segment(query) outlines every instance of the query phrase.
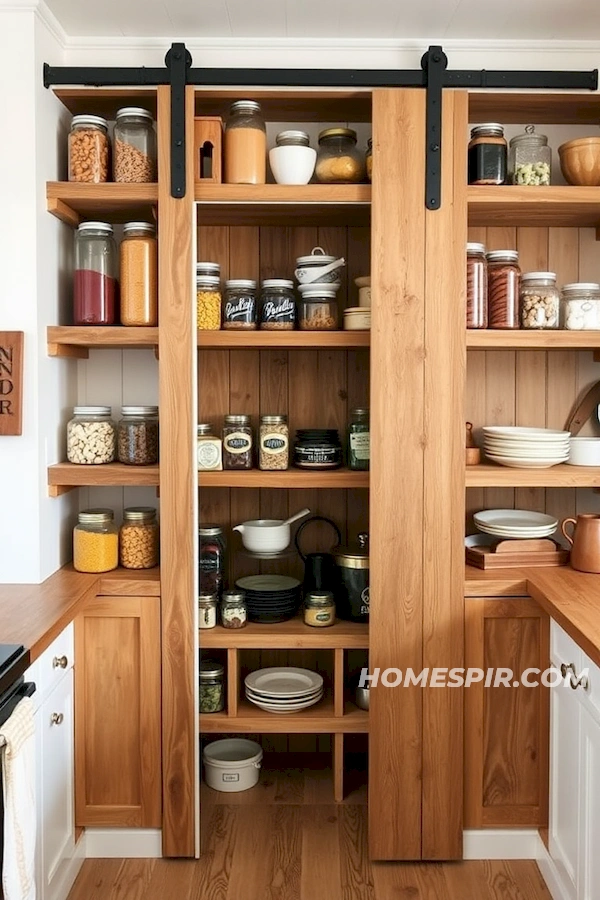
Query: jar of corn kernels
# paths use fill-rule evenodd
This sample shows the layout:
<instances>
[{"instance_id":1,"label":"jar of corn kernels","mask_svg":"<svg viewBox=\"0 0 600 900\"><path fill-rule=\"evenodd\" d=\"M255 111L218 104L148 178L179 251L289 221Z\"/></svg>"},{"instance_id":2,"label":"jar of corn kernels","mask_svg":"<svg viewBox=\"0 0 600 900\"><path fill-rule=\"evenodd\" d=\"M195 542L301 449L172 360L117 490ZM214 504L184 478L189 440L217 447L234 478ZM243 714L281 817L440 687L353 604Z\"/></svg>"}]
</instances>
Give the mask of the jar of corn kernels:
<instances>
[{"instance_id":1,"label":"jar of corn kernels","mask_svg":"<svg viewBox=\"0 0 600 900\"><path fill-rule=\"evenodd\" d=\"M197 274L196 280L197 290L197 327L201 330L221 330L221 318L222 300L220 286L220 278L216 276Z\"/></svg>"}]
</instances>

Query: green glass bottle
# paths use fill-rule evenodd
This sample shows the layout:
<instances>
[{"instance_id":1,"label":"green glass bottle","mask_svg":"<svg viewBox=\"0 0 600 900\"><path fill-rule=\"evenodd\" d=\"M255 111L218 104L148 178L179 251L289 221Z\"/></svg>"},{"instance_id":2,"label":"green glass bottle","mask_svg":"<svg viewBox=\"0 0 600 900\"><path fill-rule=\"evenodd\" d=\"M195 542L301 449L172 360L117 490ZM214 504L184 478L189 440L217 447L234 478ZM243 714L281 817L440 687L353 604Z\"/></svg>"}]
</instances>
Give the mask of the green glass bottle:
<instances>
[{"instance_id":1,"label":"green glass bottle","mask_svg":"<svg viewBox=\"0 0 600 900\"><path fill-rule=\"evenodd\" d=\"M369 470L370 458L370 438L369 409L354 409L351 414L351 418L348 431L348 465L351 470L358 470L365 471Z\"/></svg>"}]
</instances>

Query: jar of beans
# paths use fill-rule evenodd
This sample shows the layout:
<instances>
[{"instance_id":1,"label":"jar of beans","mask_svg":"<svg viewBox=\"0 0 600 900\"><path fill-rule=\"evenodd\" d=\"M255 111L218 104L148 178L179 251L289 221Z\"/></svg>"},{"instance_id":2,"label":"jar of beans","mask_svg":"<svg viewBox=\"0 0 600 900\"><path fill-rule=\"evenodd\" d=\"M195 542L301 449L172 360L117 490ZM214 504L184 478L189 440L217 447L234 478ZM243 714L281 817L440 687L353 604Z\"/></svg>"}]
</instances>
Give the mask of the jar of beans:
<instances>
[{"instance_id":1,"label":"jar of beans","mask_svg":"<svg viewBox=\"0 0 600 900\"><path fill-rule=\"evenodd\" d=\"M159 442L158 406L125 406L122 410L122 417L118 424L118 461L125 464L141 466L154 465L158 462Z\"/></svg>"},{"instance_id":2,"label":"jar of beans","mask_svg":"<svg viewBox=\"0 0 600 900\"><path fill-rule=\"evenodd\" d=\"M225 281L225 294L223 312L223 329L228 330L240 329L253 330L257 329L257 310L256 281L248 279L237 279Z\"/></svg>"},{"instance_id":3,"label":"jar of beans","mask_svg":"<svg viewBox=\"0 0 600 900\"><path fill-rule=\"evenodd\" d=\"M114 522L114 514L112 510L103 508L96 508L82 511L78 514L78 524L74 527L73 538L73 564L75 569L80 572L91 573L99 573L109 571L117 568L119 560L118 543L118 529Z\"/></svg>"},{"instance_id":4,"label":"jar of beans","mask_svg":"<svg viewBox=\"0 0 600 900\"><path fill-rule=\"evenodd\" d=\"M153 125L153 115L146 109L134 107L127 107L117 110L114 131L113 164L113 178L114 182L129 183L152 182L156 180L156 163L157 159L156 136Z\"/></svg>"},{"instance_id":5,"label":"jar of beans","mask_svg":"<svg viewBox=\"0 0 600 900\"><path fill-rule=\"evenodd\" d=\"M78 115L73 117L68 142L68 178L69 182L90 183L105 183L108 179L109 151L108 124L104 118L92 115Z\"/></svg>"},{"instance_id":6,"label":"jar of beans","mask_svg":"<svg viewBox=\"0 0 600 900\"><path fill-rule=\"evenodd\" d=\"M253 468L253 438L250 417L246 415L228 415L224 417L223 438L223 469L228 470L248 470Z\"/></svg>"},{"instance_id":7,"label":"jar of beans","mask_svg":"<svg viewBox=\"0 0 600 900\"><path fill-rule=\"evenodd\" d=\"M244 627L247 623L247 610L245 592L237 590L223 591L221 602L221 622L224 628L235 629Z\"/></svg>"},{"instance_id":8,"label":"jar of beans","mask_svg":"<svg viewBox=\"0 0 600 900\"><path fill-rule=\"evenodd\" d=\"M261 288L260 311L260 328L267 330L294 330L296 322L296 307L292 281L284 279L268 279L262 282Z\"/></svg>"},{"instance_id":9,"label":"jar of beans","mask_svg":"<svg viewBox=\"0 0 600 900\"><path fill-rule=\"evenodd\" d=\"M220 286L220 278L216 276L197 274L196 278L197 324L199 330L221 330L221 312L222 300Z\"/></svg>"},{"instance_id":10,"label":"jar of beans","mask_svg":"<svg viewBox=\"0 0 600 900\"><path fill-rule=\"evenodd\" d=\"M73 325L97 325L106 326L115 324L117 320L117 252L112 225L103 222L91 221L80 224L75 234L75 261L73 291Z\"/></svg>"},{"instance_id":11,"label":"jar of beans","mask_svg":"<svg viewBox=\"0 0 600 900\"><path fill-rule=\"evenodd\" d=\"M155 226L146 222L131 222L124 225L122 241L120 247L120 323L125 326L156 326L158 322L158 285L157 276L158 250Z\"/></svg>"},{"instance_id":12,"label":"jar of beans","mask_svg":"<svg viewBox=\"0 0 600 900\"><path fill-rule=\"evenodd\" d=\"M263 415L260 422L259 457L259 469L264 470L287 470L289 463L289 434L287 417L283 415Z\"/></svg>"},{"instance_id":13,"label":"jar of beans","mask_svg":"<svg viewBox=\"0 0 600 900\"><path fill-rule=\"evenodd\" d=\"M151 507L124 508L123 515L123 521L120 531L120 563L124 568L133 569L148 569L158 565L159 545L159 530L156 518L156 510Z\"/></svg>"},{"instance_id":14,"label":"jar of beans","mask_svg":"<svg viewBox=\"0 0 600 900\"><path fill-rule=\"evenodd\" d=\"M483 329L488 327L488 278L485 246L481 243L467 243L467 294L466 327L470 329Z\"/></svg>"},{"instance_id":15,"label":"jar of beans","mask_svg":"<svg viewBox=\"0 0 600 900\"><path fill-rule=\"evenodd\" d=\"M206 629L215 628L217 621L218 595L210 593L201 593L198 598L199 626L200 629Z\"/></svg>"},{"instance_id":16,"label":"jar of beans","mask_svg":"<svg viewBox=\"0 0 600 900\"><path fill-rule=\"evenodd\" d=\"M489 251L486 255L488 270L488 324L491 329L514 329L519 328L519 304L520 270L518 262L518 252L511 250Z\"/></svg>"},{"instance_id":17,"label":"jar of beans","mask_svg":"<svg viewBox=\"0 0 600 900\"><path fill-rule=\"evenodd\" d=\"M521 275L520 302L520 313L521 327L528 329L557 329L559 325L559 317L560 295L556 283L556 274L552 272L532 272Z\"/></svg>"},{"instance_id":18,"label":"jar of beans","mask_svg":"<svg viewBox=\"0 0 600 900\"><path fill-rule=\"evenodd\" d=\"M67 425L67 458L70 463L86 465L99 465L113 462L115 458L116 434L115 424L111 417L111 407L74 406L73 417Z\"/></svg>"}]
</instances>

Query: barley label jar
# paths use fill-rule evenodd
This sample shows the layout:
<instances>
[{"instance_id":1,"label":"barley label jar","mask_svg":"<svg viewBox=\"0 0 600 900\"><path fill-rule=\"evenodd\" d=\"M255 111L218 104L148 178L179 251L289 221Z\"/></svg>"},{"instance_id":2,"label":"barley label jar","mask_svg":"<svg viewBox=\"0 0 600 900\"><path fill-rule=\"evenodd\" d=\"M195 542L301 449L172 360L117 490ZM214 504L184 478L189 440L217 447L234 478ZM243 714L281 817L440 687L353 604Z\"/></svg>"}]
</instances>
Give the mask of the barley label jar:
<instances>
[{"instance_id":1,"label":"barley label jar","mask_svg":"<svg viewBox=\"0 0 600 900\"><path fill-rule=\"evenodd\" d=\"M287 470L289 463L289 434L287 417L282 415L267 415L261 417L260 424L259 451L259 469L264 470Z\"/></svg>"}]
</instances>

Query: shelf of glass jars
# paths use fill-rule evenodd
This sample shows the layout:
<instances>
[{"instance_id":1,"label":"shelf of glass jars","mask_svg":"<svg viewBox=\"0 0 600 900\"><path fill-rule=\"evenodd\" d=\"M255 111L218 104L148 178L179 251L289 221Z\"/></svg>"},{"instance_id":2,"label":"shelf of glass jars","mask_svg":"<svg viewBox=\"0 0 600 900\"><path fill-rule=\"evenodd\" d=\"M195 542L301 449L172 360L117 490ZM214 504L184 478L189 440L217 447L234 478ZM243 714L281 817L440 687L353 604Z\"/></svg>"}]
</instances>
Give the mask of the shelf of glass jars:
<instances>
[{"instance_id":1,"label":"shelf of glass jars","mask_svg":"<svg viewBox=\"0 0 600 900\"><path fill-rule=\"evenodd\" d=\"M105 347L115 349L152 348L158 346L158 327L91 326L48 326L47 331L47 352L50 357L65 357L88 358L90 349Z\"/></svg>"},{"instance_id":2,"label":"shelf of glass jars","mask_svg":"<svg viewBox=\"0 0 600 900\"><path fill-rule=\"evenodd\" d=\"M502 185L498 186L472 185L467 188L469 226L480 226L583 227L600 227L600 187L572 186L538 186Z\"/></svg>"},{"instance_id":3,"label":"shelf of glass jars","mask_svg":"<svg viewBox=\"0 0 600 900\"><path fill-rule=\"evenodd\" d=\"M300 616L287 621L275 624L263 624L249 623L240 629L226 628L219 625L209 629L199 629L199 642L202 649L346 649L369 649L369 624L338 620L334 625L323 628L315 628L304 624Z\"/></svg>"},{"instance_id":4,"label":"shelf of glass jars","mask_svg":"<svg viewBox=\"0 0 600 900\"><path fill-rule=\"evenodd\" d=\"M245 699L237 701L237 715L229 715L225 712L199 715L199 730L203 733L306 733L310 734L325 733L367 733L369 729L369 711L361 710L349 701L345 701L343 715L335 715L333 696L327 693L323 700L306 712L297 712L283 716L261 710Z\"/></svg>"},{"instance_id":5,"label":"shelf of glass jars","mask_svg":"<svg viewBox=\"0 0 600 900\"><path fill-rule=\"evenodd\" d=\"M305 331L301 330L259 330L223 330L219 331L197 330L197 343L199 348L208 349L330 349L345 349L370 347L370 331L340 330Z\"/></svg>"},{"instance_id":6,"label":"shelf of glass jars","mask_svg":"<svg viewBox=\"0 0 600 900\"><path fill-rule=\"evenodd\" d=\"M199 486L206 488L260 488L305 489L323 488L330 489L344 489L369 488L369 472L355 471L344 468L328 471L310 471L290 468L282 471L265 471L258 469L243 471L202 471L198 473Z\"/></svg>"},{"instance_id":7,"label":"shelf of glass jars","mask_svg":"<svg viewBox=\"0 0 600 900\"><path fill-rule=\"evenodd\" d=\"M542 469L524 468L514 468L488 463L466 467L466 487L530 487L535 488L539 487L594 488L600 487L600 467L575 466L564 464Z\"/></svg>"},{"instance_id":8,"label":"shelf of glass jars","mask_svg":"<svg viewBox=\"0 0 600 900\"><path fill-rule=\"evenodd\" d=\"M100 465L81 465L63 462L48 467L48 492L50 497L57 497L77 487L91 486L159 486L159 465L134 466L117 463L111 463Z\"/></svg>"},{"instance_id":9,"label":"shelf of glass jars","mask_svg":"<svg viewBox=\"0 0 600 900\"><path fill-rule=\"evenodd\" d=\"M600 331L596 330L521 329L491 330L468 329L466 337L467 349L505 349L509 350L530 349L550 350L555 349L585 349L596 350L600 349Z\"/></svg>"},{"instance_id":10,"label":"shelf of glass jars","mask_svg":"<svg viewBox=\"0 0 600 900\"><path fill-rule=\"evenodd\" d=\"M134 220L151 221L155 218L154 211L158 201L158 183L113 183L91 184L68 182L48 182L46 188L47 210L69 226L76 227L85 219L108 219L112 223L121 223Z\"/></svg>"}]
</instances>

